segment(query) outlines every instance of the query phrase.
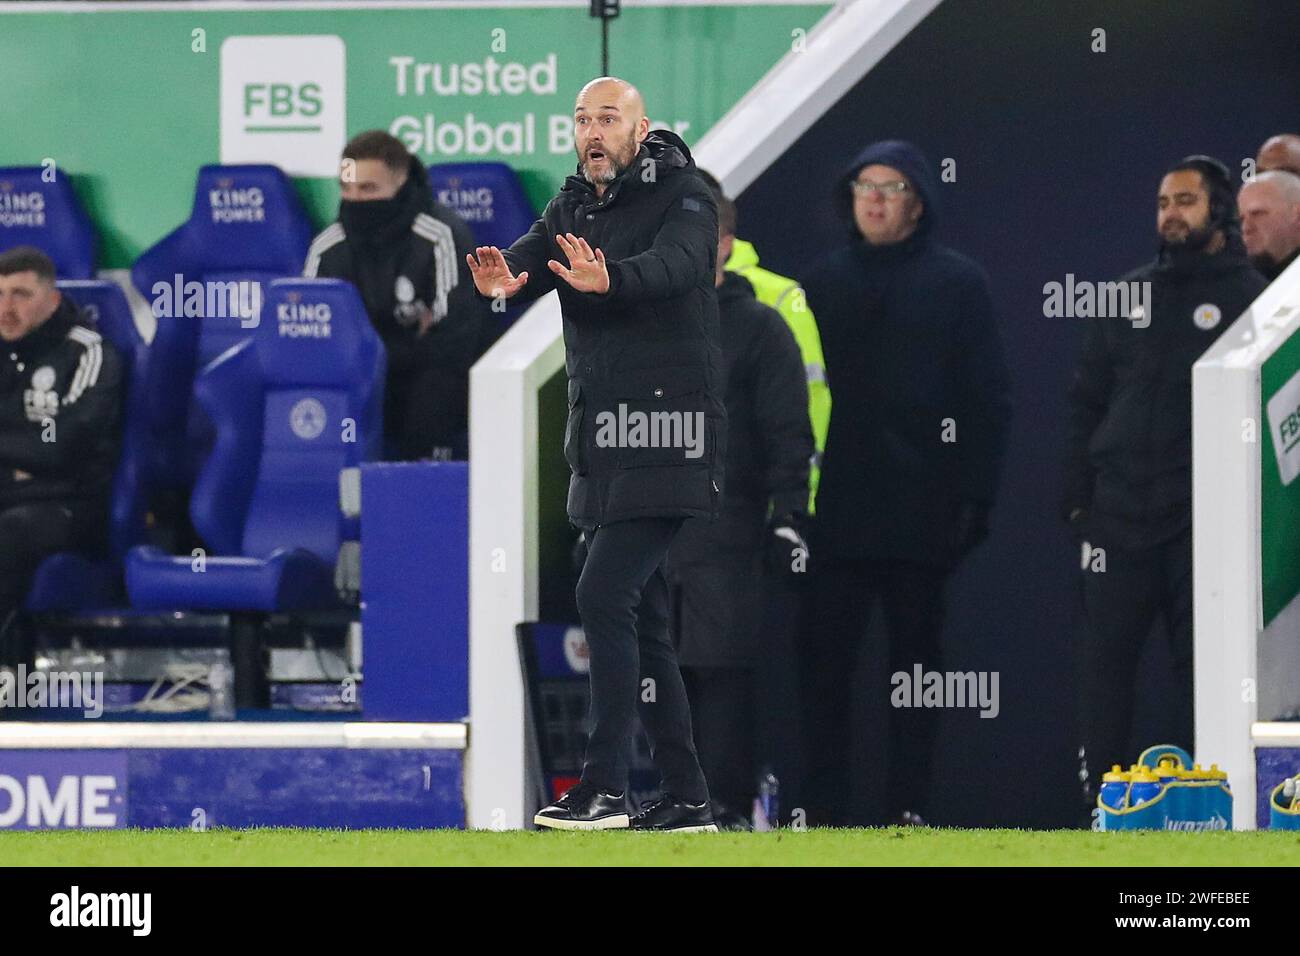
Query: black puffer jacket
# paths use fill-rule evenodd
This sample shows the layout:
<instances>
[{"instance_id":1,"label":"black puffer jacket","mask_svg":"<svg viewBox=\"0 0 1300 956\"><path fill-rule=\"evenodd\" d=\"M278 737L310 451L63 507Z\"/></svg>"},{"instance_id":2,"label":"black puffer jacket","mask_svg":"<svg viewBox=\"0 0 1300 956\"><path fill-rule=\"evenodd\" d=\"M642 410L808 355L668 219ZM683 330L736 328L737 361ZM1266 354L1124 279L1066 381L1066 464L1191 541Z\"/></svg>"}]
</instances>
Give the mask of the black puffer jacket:
<instances>
[{"instance_id":1,"label":"black puffer jacket","mask_svg":"<svg viewBox=\"0 0 1300 956\"><path fill-rule=\"evenodd\" d=\"M602 200L580 174L570 175L535 225L504 253L514 274L529 272L529 280L513 301L526 301L557 288L563 314L569 409L564 451L572 472L567 511L574 526L586 528L640 516L716 516L723 480L726 431L718 309L714 283L718 233L717 208L682 139L668 131L651 131L628 169L609 185ZM568 263L554 236L571 232L584 238L606 257L611 284L606 294L578 293L548 270L548 259ZM638 432L638 420L651 426Z\"/></svg>"},{"instance_id":2,"label":"black puffer jacket","mask_svg":"<svg viewBox=\"0 0 1300 956\"><path fill-rule=\"evenodd\" d=\"M1071 383L1066 487L1061 506L1064 518L1078 509L1089 516L1079 530L1097 541L1131 549L1155 546L1191 526L1192 365L1265 288L1267 283L1251 266L1235 233L1221 252L1213 254L1166 248L1155 261L1124 276L1123 282L1151 283L1149 321L1137 322L1119 318L1087 319L1081 360Z\"/></svg>"},{"instance_id":3,"label":"black puffer jacket","mask_svg":"<svg viewBox=\"0 0 1300 956\"><path fill-rule=\"evenodd\" d=\"M806 511L809 469L814 447L807 407L807 376L796 340L779 312L757 301L753 287L742 275L728 271L718 291L726 383L725 400L728 423L726 462L727 487L720 521L688 521L674 541L669 560L678 564L715 561L729 550L756 556L768 511L776 518Z\"/></svg>"}]
</instances>

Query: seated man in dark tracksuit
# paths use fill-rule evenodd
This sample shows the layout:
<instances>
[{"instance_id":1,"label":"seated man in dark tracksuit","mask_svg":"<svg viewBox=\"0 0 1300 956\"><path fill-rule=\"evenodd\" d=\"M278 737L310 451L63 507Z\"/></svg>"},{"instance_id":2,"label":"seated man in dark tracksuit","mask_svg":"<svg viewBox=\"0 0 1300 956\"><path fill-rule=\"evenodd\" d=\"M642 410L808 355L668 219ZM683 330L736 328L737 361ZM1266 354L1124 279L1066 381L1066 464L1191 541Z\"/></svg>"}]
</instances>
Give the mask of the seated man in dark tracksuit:
<instances>
[{"instance_id":1,"label":"seated man in dark tracksuit","mask_svg":"<svg viewBox=\"0 0 1300 956\"><path fill-rule=\"evenodd\" d=\"M725 472L727 481L717 522L689 517L669 550L667 567L677 651L691 706L697 750L714 799L716 819L723 828L746 829L756 789L756 682L763 600L763 558L767 556L773 573L784 575L802 570L808 556L799 531L809 498L809 470L814 448L806 373L798 345L782 314L758 301L752 285L740 274L725 271L736 229L736 205L715 189L719 212L719 252L716 278L722 346L728 431Z\"/></svg>"},{"instance_id":2,"label":"seated man in dark tracksuit","mask_svg":"<svg viewBox=\"0 0 1300 956\"><path fill-rule=\"evenodd\" d=\"M94 551L101 547L106 529L109 496L118 454L122 371L118 354L55 287L55 265L43 252L31 247L19 247L0 254L0 463L0 635L6 632L29 587L34 572L47 555L66 550Z\"/></svg>"}]
</instances>

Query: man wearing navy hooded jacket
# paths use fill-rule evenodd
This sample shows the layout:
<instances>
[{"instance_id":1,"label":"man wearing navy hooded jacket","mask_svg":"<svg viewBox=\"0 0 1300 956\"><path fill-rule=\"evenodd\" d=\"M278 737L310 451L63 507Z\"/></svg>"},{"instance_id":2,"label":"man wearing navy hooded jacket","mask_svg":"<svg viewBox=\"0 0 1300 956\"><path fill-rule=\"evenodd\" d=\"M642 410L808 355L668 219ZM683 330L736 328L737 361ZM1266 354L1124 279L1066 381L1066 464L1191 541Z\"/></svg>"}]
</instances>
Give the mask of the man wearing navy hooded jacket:
<instances>
[{"instance_id":1,"label":"man wearing navy hooded jacket","mask_svg":"<svg viewBox=\"0 0 1300 956\"><path fill-rule=\"evenodd\" d=\"M939 671L944 585L958 562L987 535L1010 415L1009 378L994 316L987 274L973 260L934 241L938 187L927 161L914 145L900 141L881 141L863 150L837 181L835 200L851 229L849 242L824 258L801 282L822 330L828 380L836 396L824 455L816 525L810 543L811 611L802 660L807 769L803 802L811 825L856 824L849 806L850 689L858 653L875 599L882 601L891 674ZM888 822L924 822L938 709L894 711L888 721Z\"/></svg>"}]
</instances>

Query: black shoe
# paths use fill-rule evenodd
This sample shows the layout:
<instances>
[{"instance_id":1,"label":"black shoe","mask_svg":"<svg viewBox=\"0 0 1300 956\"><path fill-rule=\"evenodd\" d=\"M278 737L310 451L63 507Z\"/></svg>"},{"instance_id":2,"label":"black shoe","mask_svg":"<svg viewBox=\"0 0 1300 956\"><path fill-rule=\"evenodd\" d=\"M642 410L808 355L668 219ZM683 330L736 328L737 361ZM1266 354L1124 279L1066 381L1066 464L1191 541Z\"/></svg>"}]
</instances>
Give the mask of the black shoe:
<instances>
[{"instance_id":1,"label":"black shoe","mask_svg":"<svg viewBox=\"0 0 1300 956\"><path fill-rule=\"evenodd\" d=\"M603 791L593 784L580 782L553 803L539 811L534 818L534 825L541 827L569 830L591 830L627 828L630 822L623 793L611 793Z\"/></svg>"},{"instance_id":2,"label":"black shoe","mask_svg":"<svg viewBox=\"0 0 1300 956\"><path fill-rule=\"evenodd\" d=\"M639 830L690 832L718 832L718 827L714 820L709 800L694 805L665 793L660 799L643 803L641 812L631 820L631 828Z\"/></svg>"}]
</instances>

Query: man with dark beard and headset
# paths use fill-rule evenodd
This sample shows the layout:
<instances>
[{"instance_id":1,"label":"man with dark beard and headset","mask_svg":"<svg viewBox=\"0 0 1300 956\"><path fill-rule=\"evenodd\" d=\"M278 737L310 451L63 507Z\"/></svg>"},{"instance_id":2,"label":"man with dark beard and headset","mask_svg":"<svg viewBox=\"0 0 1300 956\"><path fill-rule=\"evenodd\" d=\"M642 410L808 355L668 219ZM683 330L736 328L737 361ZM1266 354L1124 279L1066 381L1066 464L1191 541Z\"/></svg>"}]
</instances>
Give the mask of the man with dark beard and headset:
<instances>
[{"instance_id":1,"label":"man with dark beard and headset","mask_svg":"<svg viewBox=\"0 0 1300 956\"><path fill-rule=\"evenodd\" d=\"M1150 284L1150 292L1132 315L1087 319L1081 359L1071 385L1067 432L1068 464L1062 514L1082 540L1082 570L1086 628L1080 655L1079 696L1085 800L1091 801L1103 772L1128 762L1138 663L1149 630L1157 617L1163 618L1173 664L1172 697L1159 703L1178 728L1169 741L1190 751L1193 745L1192 536L1192 365L1264 289L1266 282L1252 267L1241 238L1230 174L1221 162L1206 156L1188 156L1168 170L1159 186L1157 219L1160 247L1155 261L1125 276L1122 282Z\"/></svg>"},{"instance_id":2,"label":"man with dark beard and headset","mask_svg":"<svg viewBox=\"0 0 1300 956\"><path fill-rule=\"evenodd\" d=\"M651 830L716 831L709 794L693 741L691 714L670 632L665 557L686 518L716 519L722 493L726 427L717 295L714 286L718 239L717 205L680 136L649 128L641 95L630 83L606 76L586 84L575 101L575 139L579 165L528 232L505 251L481 246L467 259L480 295L527 300L556 289L563 317L569 411L563 450L571 470L567 509L571 524L585 531L589 552L574 595L590 652L591 728L580 782L533 818L537 826L561 829L637 828ZM638 712L662 779L663 795L630 820L626 807L627 761Z\"/></svg>"}]
</instances>

